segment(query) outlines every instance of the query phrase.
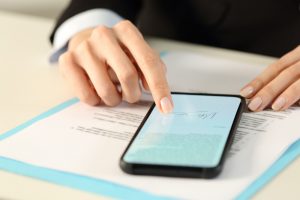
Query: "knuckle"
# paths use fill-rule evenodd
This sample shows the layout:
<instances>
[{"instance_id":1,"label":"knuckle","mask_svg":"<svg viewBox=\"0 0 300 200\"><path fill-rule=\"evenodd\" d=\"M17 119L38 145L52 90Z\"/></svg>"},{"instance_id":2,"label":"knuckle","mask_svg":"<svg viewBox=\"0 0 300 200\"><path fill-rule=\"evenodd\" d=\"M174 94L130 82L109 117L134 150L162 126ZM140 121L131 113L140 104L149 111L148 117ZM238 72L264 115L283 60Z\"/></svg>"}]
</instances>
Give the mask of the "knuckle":
<instances>
[{"instance_id":1,"label":"knuckle","mask_svg":"<svg viewBox=\"0 0 300 200\"><path fill-rule=\"evenodd\" d=\"M131 35L136 35L137 31L137 30L133 24L128 20L124 20L120 22L114 26L114 30L115 28L118 32L123 34L127 36L128 37L133 36Z\"/></svg>"},{"instance_id":2,"label":"knuckle","mask_svg":"<svg viewBox=\"0 0 300 200\"><path fill-rule=\"evenodd\" d=\"M141 97L141 92L140 91L134 95L129 95L126 99L127 102L130 103L135 103L139 101Z\"/></svg>"},{"instance_id":3,"label":"knuckle","mask_svg":"<svg viewBox=\"0 0 300 200\"><path fill-rule=\"evenodd\" d=\"M160 60L158 56L154 53L152 52L150 52L144 55L142 61L143 59L143 63L147 66L151 67L155 67L157 66L162 67L162 62L160 62Z\"/></svg>"},{"instance_id":4,"label":"knuckle","mask_svg":"<svg viewBox=\"0 0 300 200\"><path fill-rule=\"evenodd\" d=\"M125 70L122 74L121 73L119 79L121 83L128 84L138 78L136 77L138 76L136 70L128 68L129 69Z\"/></svg>"},{"instance_id":5,"label":"knuckle","mask_svg":"<svg viewBox=\"0 0 300 200\"><path fill-rule=\"evenodd\" d=\"M293 77L300 78L300 62L297 62L296 64L292 66L285 70L288 76L289 77Z\"/></svg>"},{"instance_id":6,"label":"knuckle","mask_svg":"<svg viewBox=\"0 0 300 200\"><path fill-rule=\"evenodd\" d=\"M101 35L99 36L105 35L109 33L109 28L103 25L99 25L101 26L96 27L93 32L94 33L97 35Z\"/></svg>"},{"instance_id":7,"label":"knuckle","mask_svg":"<svg viewBox=\"0 0 300 200\"><path fill-rule=\"evenodd\" d=\"M101 91L99 91L101 98L105 100L105 102L110 102L108 101L112 98L112 94L113 88L111 87L107 84L106 84L102 86Z\"/></svg>"},{"instance_id":8,"label":"knuckle","mask_svg":"<svg viewBox=\"0 0 300 200\"><path fill-rule=\"evenodd\" d=\"M94 38L98 40L99 39L107 38L111 33L110 28L109 28L105 26L102 25L97 27L93 30L92 34L92 38Z\"/></svg>"},{"instance_id":9,"label":"knuckle","mask_svg":"<svg viewBox=\"0 0 300 200\"><path fill-rule=\"evenodd\" d=\"M128 20L123 20L121 21L115 25L115 27L122 30L126 30L132 28L134 25Z\"/></svg>"},{"instance_id":10,"label":"knuckle","mask_svg":"<svg viewBox=\"0 0 300 200\"><path fill-rule=\"evenodd\" d=\"M104 89L103 87L100 93L100 96L103 100L107 106L117 106L121 101L121 100L117 93L116 95L113 91L114 91L114 88L113 88L109 86L104 86Z\"/></svg>"},{"instance_id":11,"label":"knuckle","mask_svg":"<svg viewBox=\"0 0 300 200\"><path fill-rule=\"evenodd\" d=\"M274 87L270 85L267 86L263 89L262 94L264 96L268 96L266 97L272 98L276 96L277 96L277 95L276 91Z\"/></svg>"},{"instance_id":12,"label":"knuckle","mask_svg":"<svg viewBox=\"0 0 300 200\"><path fill-rule=\"evenodd\" d=\"M253 79L252 86L253 84L255 88L262 88L265 84L266 83L262 80L264 79L262 79L260 77L256 78L254 81Z\"/></svg>"},{"instance_id":13,"label":"knuckle","mask_svg":"<svg viewBox=\"0 0 300 200\"><path fill-rule=\"evenodd\" d=\"M76 54L80 57L84 58L86 56L90 54L90 45L88 41L83 41L78 47L76 50Z\"/></svg>"},{"instance_id":14,"label":"knuckle","mask_svg":"<svg viewBox=\"0 0 300 200\"><path fill-rule=\"evenodd\" d=\"M282 76L283 74L284 76L289 78L294 77L297 75L296 70L294 67L291 67L287 69L282 72Z\"/></svg>"},{"instance_id":15,"label":"knuckle","mask_svg":"<svg viewBox=\"0 0 300 200\"><path fill-rule=\"evenodd\" d=\"M97 98L92 94L88 92L83 92L79 95L79 99L83 102L89 105L94 106L98 105L100 103L100 99Z\"/></svg>"},{"instance_id":16,"label":"knuckle","mask_svg":"<svg viewBox=\"0 0 300 200\"><path fill-rule=\"evenodd\" d=\"M117 97L115 98L113 99L115 100L111 100L107 102L106 101L106 105L113 107L119 105L121 103L121 99Z\"/></svg>"},{"instance_id":17,"label":"knuckle","mask_svg":"<svg viewBox=\"0 0 300 200\"><path fill-rule=\"evenodd\" d=\"M120 104L121 101L119 100L114 100L108 99L110 100L105 100L105 105L112 107L114 107Z\"/></svg>"},{"instance_id":18,"label":"knuckle","mask_svg":"<svg viewBox=\"0 0 300 200\"><path fill-rule=\"evenodd\" d=\"M86 67L84 63L85 61L86 63L86 59L91 57L92 53L92 52L89 41L83 41L78 47L76 50L74 54L75 54L77 59L76 59L81 66Z\"/></svg>"}]
</instances>

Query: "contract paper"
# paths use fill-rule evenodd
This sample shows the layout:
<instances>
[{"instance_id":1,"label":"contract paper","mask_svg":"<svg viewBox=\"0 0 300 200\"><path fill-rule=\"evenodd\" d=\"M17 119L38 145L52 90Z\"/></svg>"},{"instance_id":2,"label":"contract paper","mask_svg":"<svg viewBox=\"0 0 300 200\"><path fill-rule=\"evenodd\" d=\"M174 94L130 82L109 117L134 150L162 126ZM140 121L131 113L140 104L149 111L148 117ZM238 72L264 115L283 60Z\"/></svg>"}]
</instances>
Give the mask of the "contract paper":
<instances>
[{"instance_id":1,"label":"contract paper","mask_svg":"<svg viewBox=\"0 0 300 200\"><path fill-rule=\"evenodd\" d=\"M147 176L137 176L125 174L119 167L119 160L129 141L152 103L149 96L145 95L142 101L134 105L123 102L120 106L114 108L103 106L91 107L79 102L72 105L57 113L30 126L0 142L0 156L10 158L43 167L69 172L101 179L121 184L159 195L183 199L233 199L264 172L288 147L292 143L299 138L300 134L298 123L300 116L300 109L295 106L284 112L265 111L256 113L247 112L243 114L235 139L221 174L217 178L209 180L205 179L174 178ZM183 70L190 70L193 74L197 73L205 77L205 67L218 68L221 72L224 63L230 66L236 66L243 63L235 63L220 59L216 61L215 58L202 57L196 54L181 54L181 59L187 58ZM189 91L205 89L207 92L221 89L224 93L229 92L222 90L223 84L219 89L214 80L210 80L211 87L195 86L197 79L187 84L185 88L173 77L169 77L171 88L180 87L181 91ZM175 66L174 56L178 59L178 53L171 53L165 57L169 75L180 69ZM191 66L197 61L199 67L195 69ZM209 58L215 65L209 65ZM255 73L263 68L257 67ZM231 82L237 90L240 85L236 86ZM189 61L194 63L189 65ZM230 79L236 81L239 79Z\"/></svg>"}]
</instances>

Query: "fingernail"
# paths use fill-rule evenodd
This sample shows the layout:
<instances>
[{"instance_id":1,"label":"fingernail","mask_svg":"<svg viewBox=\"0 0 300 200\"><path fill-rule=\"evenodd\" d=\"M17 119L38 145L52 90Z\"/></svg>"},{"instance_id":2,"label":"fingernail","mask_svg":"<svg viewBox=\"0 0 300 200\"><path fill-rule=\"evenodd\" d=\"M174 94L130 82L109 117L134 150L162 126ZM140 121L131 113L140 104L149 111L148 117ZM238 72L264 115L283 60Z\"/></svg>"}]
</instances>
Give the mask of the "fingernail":
<instances>
[{"instance_id":1,"label":"fingernail","mask_svg":"<svg viewBox=\"0 0 300 200\"><path fill-rule=\"evenodd\" d=\"M171 103L171 102L168 97L165 97L161 99L160 102L163 113L168 113L172 112L173 108L173 107Z\"/></svg>"},{"instance_id":2,"label":"fingernail","mask_svg":"<svg viewBox=\"0 0 300 200\"><path fill-rule=\"evenodd\" d=\"M255 111L259 108L262 103L262 101L261 97L257 97L253 99L248 106L250 110Z\"/></svg>"},{"instance_id":3,"label":"fingernail","mask_svg":"<svg viewBox=\"0 0 300 200\"><path fill-rule=\"evenodd\" d=\"M240 96L247 97L253 93L254 92L254 88L251 86L249 86L241 90L240 94L242 95Z\"/></svg>"},{"instance_id":4,"label":"fingernail","mask_svg":"<svg viewBox=\"0 0 300 200\"><path fill-rule=\"evenodd\" d=\"M275 99L277 100L273 103L272 108L272 109L277 111L281 109L283 106L284 108L285 102L286 104L286 99L282 97L277 98L279 99Z\"/></svg>"}]
</instances>

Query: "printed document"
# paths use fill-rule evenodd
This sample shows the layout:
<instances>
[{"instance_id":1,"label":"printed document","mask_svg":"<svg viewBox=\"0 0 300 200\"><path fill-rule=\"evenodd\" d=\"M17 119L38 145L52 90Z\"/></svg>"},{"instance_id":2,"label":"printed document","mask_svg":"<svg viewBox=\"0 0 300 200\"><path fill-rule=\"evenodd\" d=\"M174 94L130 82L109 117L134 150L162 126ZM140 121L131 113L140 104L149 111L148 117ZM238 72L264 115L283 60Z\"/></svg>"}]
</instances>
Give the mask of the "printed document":
<instances>
[{"instance_id":1,"label":"printed document","mask_svg":"<svg viewBox=\"0 0 300 200\"><path fill-rule=\"evenodd\" d=\"M135 105L124 103L115 108L103 106L92 107L80 102L76 103L53 115L40 121L5 139L0 142L0 156L10 158L43 167L69 172L101 179L121 184L159 195L184 199L232 199L263 173L288 148L290 144L299 139L300 133L299 127L300 109L295 106L284 112L265 111L256 113L248 112L243 114L234 142L221 174L216 179L198 179L127 175L119 168L119 160L129 141L152 103L150 95L144 95L144 99ZM226 82L232 84L231 91L227 91L212 79L205 81L206 86L199 85L198 77L194 77L184 88L181 81L176 82L176 78L169 75L180 69L175 66L178 62L174 59L186 59L184 69L183 77L188 74L187 69L193 74L199 74L199 77L213 76L213 74L205 74L204 68L219 68L219 73L228 66L228 68L244 64L225 60L206 57L196 54L171 53L163 58L167 64L170 83L173 90L189 91L204 90L208 92L236 93L239 88L245 81L241 83L238 78ZM262 68L258 66L253 70L253 74L259 72ZM199 67L195 68L195 62Z\"/></svg>"}]
</instances>

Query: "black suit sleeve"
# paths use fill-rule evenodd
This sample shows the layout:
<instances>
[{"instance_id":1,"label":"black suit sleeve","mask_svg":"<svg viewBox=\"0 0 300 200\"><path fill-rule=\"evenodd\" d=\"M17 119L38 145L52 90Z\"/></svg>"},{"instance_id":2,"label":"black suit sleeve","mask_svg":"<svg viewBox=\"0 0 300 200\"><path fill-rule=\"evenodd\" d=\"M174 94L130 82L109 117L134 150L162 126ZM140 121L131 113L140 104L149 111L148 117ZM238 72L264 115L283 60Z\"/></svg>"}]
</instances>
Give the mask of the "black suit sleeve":
<instances>
[{"instance_id":1,"label":"black suit sleeve","mask_svg":"<svg viewBox=\"0 0 300 200\"><path fill-rule=\"evenodd\" d=\"M57 29L63 22L77 14L85 11L97 8L105 8L113 11L117 13L121 16L127 19L128 19L134 23L139 12L142 6L142 0L71 0L70 4L67 7L58 19L56 24L50 36L50 42L53 43L53 41L54 35Z\"/></svg>"}]
</instances>

